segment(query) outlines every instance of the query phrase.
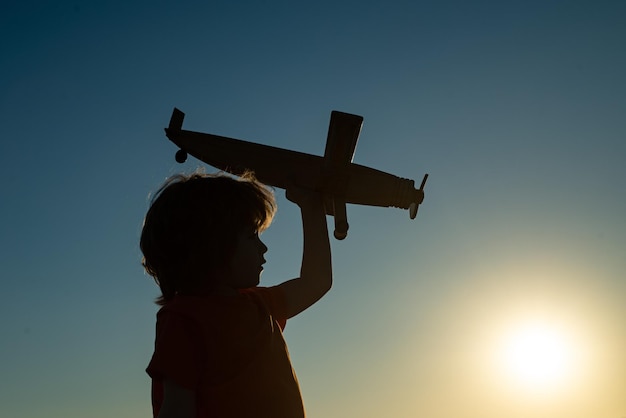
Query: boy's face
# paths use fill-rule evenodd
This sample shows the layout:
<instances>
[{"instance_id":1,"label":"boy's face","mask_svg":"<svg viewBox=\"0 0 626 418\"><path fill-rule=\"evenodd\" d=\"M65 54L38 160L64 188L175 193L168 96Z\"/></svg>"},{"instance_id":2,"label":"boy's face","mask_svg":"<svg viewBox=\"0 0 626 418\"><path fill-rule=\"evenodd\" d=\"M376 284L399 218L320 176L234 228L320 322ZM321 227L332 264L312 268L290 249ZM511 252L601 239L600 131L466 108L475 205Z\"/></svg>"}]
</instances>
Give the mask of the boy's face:
<instances>
[{"instance_id":1,"label":"boy's face","mask_svg":"<svg viewBox=\"0 0 626 418\"><path fill-rule=\"evenodd\" d=\"M237 289L250 288L258 285L260 280L260 276L263 269L262 266L265 262L264 255L268 249L260 239L257 231L246 231L238 234L236 246L230 264L230 274L227 280L227 285Z\"/></svg>"}]
</instances>

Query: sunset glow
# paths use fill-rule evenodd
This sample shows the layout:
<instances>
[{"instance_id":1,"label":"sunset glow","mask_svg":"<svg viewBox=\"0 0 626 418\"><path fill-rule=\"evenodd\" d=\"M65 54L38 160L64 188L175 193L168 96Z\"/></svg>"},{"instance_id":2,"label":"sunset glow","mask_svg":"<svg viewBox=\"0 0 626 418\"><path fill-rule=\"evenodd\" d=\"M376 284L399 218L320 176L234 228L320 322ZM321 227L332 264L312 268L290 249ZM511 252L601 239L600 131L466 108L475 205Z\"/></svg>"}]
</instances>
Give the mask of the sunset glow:
<instances>
[{"instance_id":1,"label":"sunset glow","mask_svg":"<svg viewBox=\"0 0 626 418\"><path fill-rule=\"evenodd\" d=\"M580 366L576 364L577 353L579 348L570 335L557 325L546 322L535 321L521 324L511 329L502 340L502 344L499 348L499 367L503 375L512 382L514 386L530 393L542 394L551 393L565 389L569 380L577 373Z\"/></svg>"}]
</instances>

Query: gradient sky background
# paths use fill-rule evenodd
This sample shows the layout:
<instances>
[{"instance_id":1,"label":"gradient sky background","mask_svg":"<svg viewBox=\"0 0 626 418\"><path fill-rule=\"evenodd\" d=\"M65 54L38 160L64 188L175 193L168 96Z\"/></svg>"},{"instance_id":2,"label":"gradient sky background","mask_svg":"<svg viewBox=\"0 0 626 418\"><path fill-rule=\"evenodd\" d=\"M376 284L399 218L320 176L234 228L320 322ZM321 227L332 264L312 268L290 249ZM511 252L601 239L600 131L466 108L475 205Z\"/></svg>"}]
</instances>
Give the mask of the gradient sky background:
<instances>
[{"instance_id":1,"label":"gradient sky background","mask_svg":"<svg viewBox=\"0 0 626 418\"><path fill-rule=\"evenodd\" d=\"M626 415L626 192L626 1L232 2L11 1L0 6L0 179L0 259L3 302L0 306L0 417L149 417L149 379L144 371L152 351L157 288L141 269L138 238L150 195L168 175L202 166L192 158L183 166L174 162L175 149L162 132L175 105L186 113L185 128L322 155L331 109L362 115L365 119L354 162L420 181L427 171L426 198L415 221L400 209L347 206L351 230L346 241L332 241L336 285L324 299L288 324L285 334L310 417L620 418ZM520 386L500 361L503 341L530 320L564 334L574 359L563 382L535 391ZM275 223L262 237L270 249L262 283L273 284L298 275L301 249L299 212L278 189L279 210Z\"/></svg>"}]
</instances>

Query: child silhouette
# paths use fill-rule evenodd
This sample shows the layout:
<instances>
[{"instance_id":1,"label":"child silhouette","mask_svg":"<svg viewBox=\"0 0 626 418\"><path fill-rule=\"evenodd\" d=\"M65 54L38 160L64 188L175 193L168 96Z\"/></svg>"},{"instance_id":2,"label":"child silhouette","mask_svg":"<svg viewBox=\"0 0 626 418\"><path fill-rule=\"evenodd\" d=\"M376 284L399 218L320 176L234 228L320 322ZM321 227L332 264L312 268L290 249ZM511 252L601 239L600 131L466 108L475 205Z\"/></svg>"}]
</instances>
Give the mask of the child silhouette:
<instances>
[{"instance_id":1,"label":"child silhouette","mask_svg":"<svg viewBox=\"0 0 626 418\"><path fill-rule=\"evenodd\" d=\"M157 315L155 349L146 371L152 379L152 403L154 417L252 417L285 418L304 417L305 413L299 387L282 333L286 320L298 314L316 302L330 289L332 282L331 256L324 207L320 194L300 189L289 189L286 197L300 207L304 233L304 246L300 277L272 287L258 287L267 248L258 236L271 222L277 207L272 192L248 173L236 178L220 174L210 174L175 175L158 191L146 215L140 241L145 270L154 278L162 292L156 303L162 306Z\"/></svg>"}]
</instances>

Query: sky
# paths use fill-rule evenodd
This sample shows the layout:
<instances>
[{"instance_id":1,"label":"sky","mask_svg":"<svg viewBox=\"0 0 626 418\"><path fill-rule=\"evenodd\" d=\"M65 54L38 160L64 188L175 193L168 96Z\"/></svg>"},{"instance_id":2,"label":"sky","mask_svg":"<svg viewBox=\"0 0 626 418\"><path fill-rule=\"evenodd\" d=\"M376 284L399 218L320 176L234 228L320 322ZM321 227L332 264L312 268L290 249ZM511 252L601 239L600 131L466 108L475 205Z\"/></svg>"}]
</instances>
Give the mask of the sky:
<instances>
[{"instance_id":1,"label":"sky","mask_svg":"<svg viewBox=\"0 0 626 418\"><path fill-rule=\"evenodd\" d=\"M626 414L626 117L626 3L619 1L409 1L131 2L8 1L0 5L0 180L0 287L4 299L0 307L0 417L150 417L150 380L144 372L153 350L157 286L142 270L138 239L151 195L169 175L208 167L191 157L183 166L174 161L175 146L163 135L174 106L186 112L185 128L321 155L332 109L365 117L353 162L418 181L428 172L425 200L415 221L400 209L348 205L349 236L343 241L332 240L334 287L321 301L288 323L285 333L309 417L623 418ZM299 211L277 188L278 212L273 225L261 237L269 249L262 283L269 286L298 275L302 248Z\"/></svg>"}]
</instances>

